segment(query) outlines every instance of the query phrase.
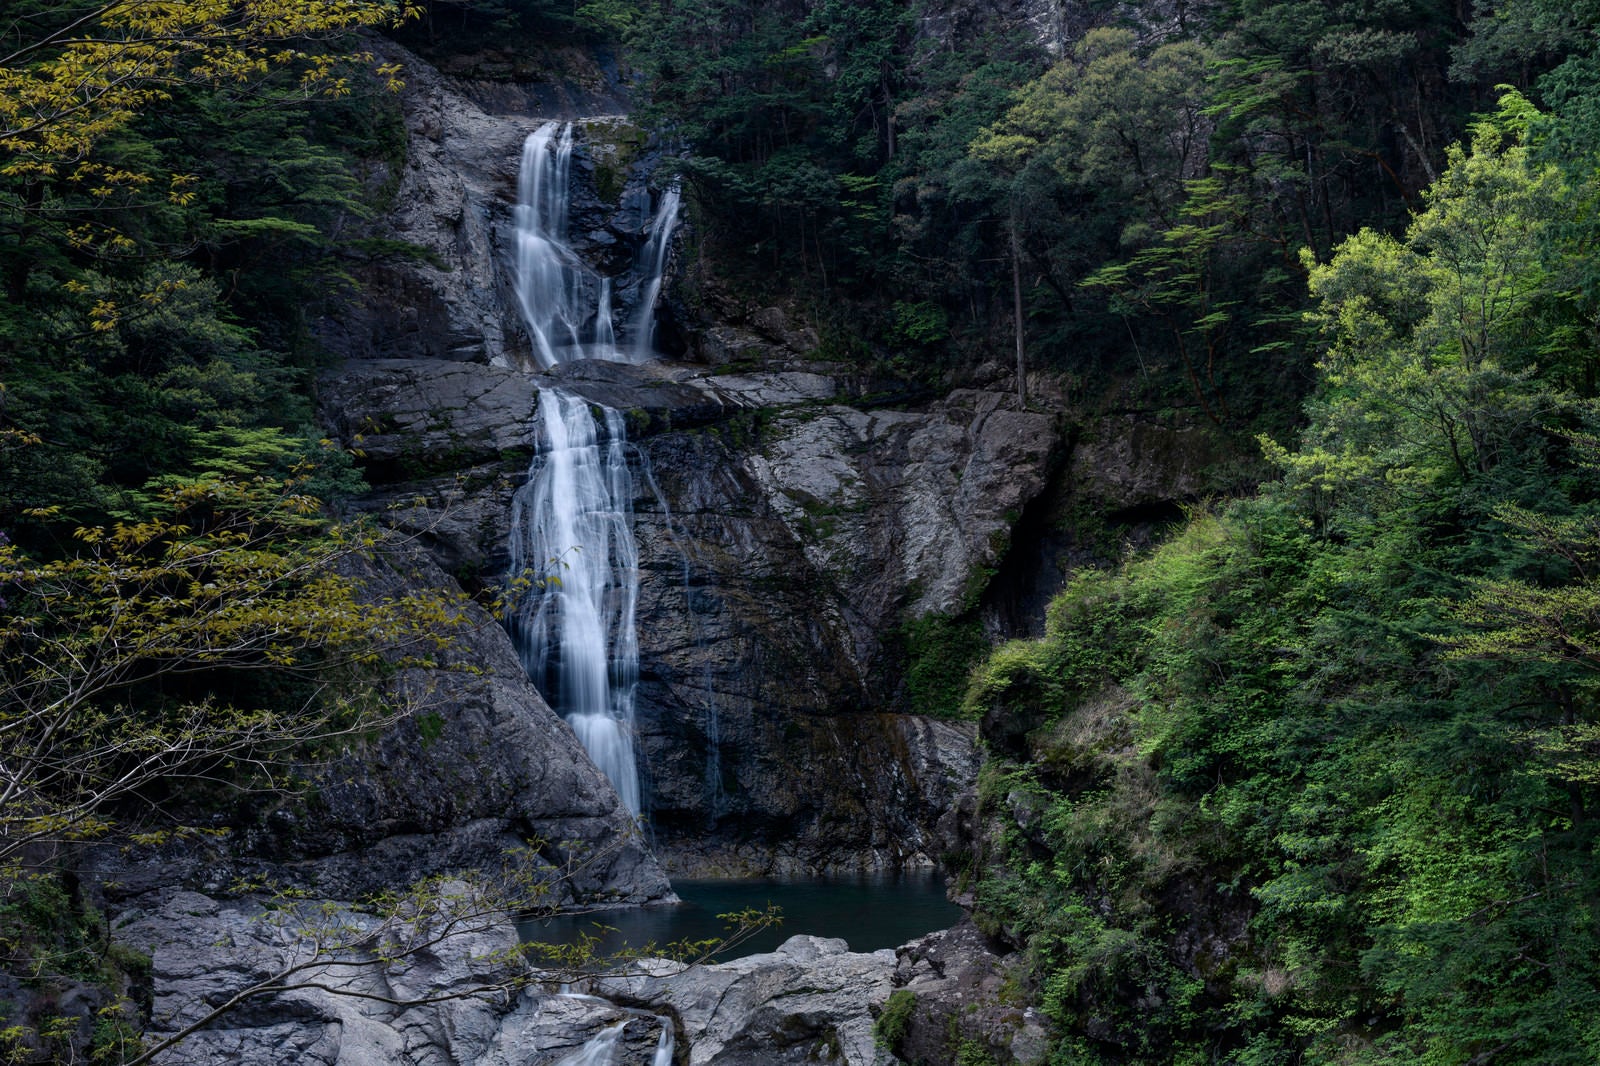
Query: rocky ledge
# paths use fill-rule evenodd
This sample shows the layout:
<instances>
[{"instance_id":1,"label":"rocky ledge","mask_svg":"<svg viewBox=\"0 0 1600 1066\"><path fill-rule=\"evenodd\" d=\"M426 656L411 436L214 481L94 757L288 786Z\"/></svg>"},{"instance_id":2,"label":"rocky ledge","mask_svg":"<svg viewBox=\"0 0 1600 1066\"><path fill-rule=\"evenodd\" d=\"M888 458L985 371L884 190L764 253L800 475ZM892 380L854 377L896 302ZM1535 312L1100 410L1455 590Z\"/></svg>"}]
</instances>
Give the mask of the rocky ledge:
<instances>
[{"instance_id":1,"label":"rocky ledge","mask_svg":"<svg viewBox=\"0 0 1600 1066\"><path fill-rule=\"evenodd\" d=\"M666 876L615 791L588 759L572 730L552 711L528 681L505 630L482 609L467 602L465 623L432 669L402 671L390 684L391 702L405 713L320 766L303 768L310 785L299 792L266 795L214 817L223 832L100 851L86 879L113 904L158 888L181 887L217 893L240 881L267 880L324 896L352 898L399 889L422 879L471 869L489 875L515 863L539 862L562 872L552 901L635 903L673 898ZM451 589L455 585L426 555L411 548L394 550L352 573L373 599L398 598L411 589Z\"/></svg>"},{"instance_id":2,"label":"rocky ledge","mask_svg":"<svg viewBox=\"0 0 1600 1066\"><path fill-rule=\"evenodd\" d=\"M581 1061L585 1049L615 1066L656 1066L667 1061L694 1066L885 1066L955 1062L965 1045L975 1044L1003 1066L1038 1063L1048 1044L1046 1027L1034 1013L1001 1005L1016 962L996 955L971 925L924 937L899 949L853 954L844 941L798 934L774 952L698 967L644 959L626 975L589 979L590 995L554 989L562 975L533 971L523 959L515 926L474 888L448 880L382 914L315 900L226 899L169 889L139 899L118 918L112 934L121 946L150 958L146 1035L151 1042L181 1038L156 1061L177 1066L444 1066L550 1066Z\"/></svg>"}]
</instances>

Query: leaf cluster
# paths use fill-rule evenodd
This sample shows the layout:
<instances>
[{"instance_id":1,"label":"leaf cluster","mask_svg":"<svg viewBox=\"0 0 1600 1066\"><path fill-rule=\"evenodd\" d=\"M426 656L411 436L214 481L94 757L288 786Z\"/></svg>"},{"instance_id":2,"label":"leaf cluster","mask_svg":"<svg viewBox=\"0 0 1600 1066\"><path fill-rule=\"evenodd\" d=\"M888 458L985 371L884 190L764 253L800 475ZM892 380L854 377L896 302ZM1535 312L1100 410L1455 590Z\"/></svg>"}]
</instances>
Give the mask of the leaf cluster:
<instances>
[{"instance_id":1,"label":"leaf cluster","mask_svg":"<svg viewBox=\"0 0 1600 1066\"><path fill-rule=\"evenodd\" d=\"M1045 638L1002 648L979 674L972 693L1001 761L986 770L992 853L977 889L981 919L1031 952L1037 1000L1062 1029L1062 1052L1090 1062L1585 1062L1598 1054L1595 850L1600 753L1595 684L1595 396L1572 368L1595 357L1594 337L1572 327L1592 314L1570 204L1587 203L1596 176L1551 159L1540 115L1514 93L1448 159L1403 240L1366 230L1308 266L1324 368L1300 443L1271 449L1285 476L1252 499L1193 517L1180 536L1117 571L1081 574L1052 606Z\"/></svg>"}]
</instances>

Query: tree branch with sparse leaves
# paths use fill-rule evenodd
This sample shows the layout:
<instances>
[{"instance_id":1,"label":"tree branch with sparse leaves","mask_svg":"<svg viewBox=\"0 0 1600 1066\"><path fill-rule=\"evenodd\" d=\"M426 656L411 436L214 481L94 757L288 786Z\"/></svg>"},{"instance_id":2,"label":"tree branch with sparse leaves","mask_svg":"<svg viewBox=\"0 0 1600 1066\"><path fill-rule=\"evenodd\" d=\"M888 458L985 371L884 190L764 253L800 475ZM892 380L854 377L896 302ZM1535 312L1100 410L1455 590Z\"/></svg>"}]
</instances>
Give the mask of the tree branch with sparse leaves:
<instances>
[{"instance_id":1,"label":"tree branch with sparse leaves","mask_svg":"<svg viewBox=\"0 0 1600 1066\"><path fill-rule=\"evenodd\" d=\"M468 621L461 596L434 589L374 600L343 568L383 547L379 534L364 526L342 526L322 518L317 501L269 479L246 481L207 480L171 489L163 496L169 513L144 521L77 530L77 554L55 560L32 560L7 543L0 550L0 871L38 845L94 838L108 833L123 808L149 789L182 778L228 781L240 787L281 787L290 752L303 759L312 748L363 733L405 709L384 702L375 679L403 668L429 665ZM274 699L249 700L249 678L271 675Z\"/></svg>"}]
</instances>

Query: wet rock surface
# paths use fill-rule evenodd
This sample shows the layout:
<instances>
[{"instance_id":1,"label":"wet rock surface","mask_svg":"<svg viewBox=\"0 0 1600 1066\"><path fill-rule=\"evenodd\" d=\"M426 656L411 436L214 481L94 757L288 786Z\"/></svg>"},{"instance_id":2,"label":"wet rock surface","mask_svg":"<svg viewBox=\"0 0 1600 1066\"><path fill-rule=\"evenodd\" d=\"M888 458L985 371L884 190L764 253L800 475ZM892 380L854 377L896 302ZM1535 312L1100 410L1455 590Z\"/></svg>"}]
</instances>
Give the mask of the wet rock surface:
<instances>
[{"instance_id":1,"label":"wet rock surface","mask_svg":"<svg viewBox=\"0 0 1600 1066\"><path fill-rule=\"evenodd\" d=\"M170 885L222 892L240 878L265 878L336 898L351 898L405 886L423 878L465 870L496 871L538 860L574 872L554 888L554 901L576 898L632 903L671 897L666 877L614 790L588 759L570 728L549 708L527 680L505 633L483 610L469 604L468 626L456 632L456 644L437 657L438 669L403 671L393 682L395 704L407 712L326 766L307 769L308 787L247 806L233 815L220 838L182 837L156 845L102 850L94 862L94 879L114 901ZM373 598L399 596L411 587L451 587L451 580L424 556L416 555L357 573Z\"/></svg>"},{"instance_id":2,"label":"wet rock surface","mask_svg":"<svg viewBox=\"0 0 1600 1066\"><path fill-rule=\"evenodd\" d=\"M595 990L612 1000L674 1015L687 1045L687 1062L693 1066L793 1066L816 1063L846 1066L887 1066L897 1060L874 1042L874 1015L891 990L896 954L890 950L853 954L844 940L801 935L790 938L774 952L663 975L603 979Z\"/></svg>"}]
</instances>

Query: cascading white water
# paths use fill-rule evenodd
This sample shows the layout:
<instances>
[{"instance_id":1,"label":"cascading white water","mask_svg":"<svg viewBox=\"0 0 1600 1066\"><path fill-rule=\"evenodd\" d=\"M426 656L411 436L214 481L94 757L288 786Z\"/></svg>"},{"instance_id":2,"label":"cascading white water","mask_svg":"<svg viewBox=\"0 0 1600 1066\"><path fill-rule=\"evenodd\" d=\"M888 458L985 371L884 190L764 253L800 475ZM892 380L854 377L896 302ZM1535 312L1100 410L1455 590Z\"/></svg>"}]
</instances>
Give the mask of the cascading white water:
<instances>
[{"instance_id":1,"label":"cascading white water","mask_svg":"<svg viewBox=\"0 0 1600 1066\"><path fill-rule=\"evenodd\" d=\"M512 620L524 666L579 737L600 770L611 780L628 811L637 817L641 809L633 730L634 695L638 678L638 650L635 621L638 586L637 550L631 532L632 479L626 462L623 420L619 412L603 409L605 432L601 434L585 400L546 388L539 393L540 441L527 484L513 497L510 573L534 578L537 586L524 596Z\"/></svg>"},{"instance_id":2,"label":"cascading white water","mask_svg":"<svg viewBox=\"0 0 1600 1066\"><path fill-rule=\"evenodd\" d=\"M615 350L616 344L612 312L612 279L604 278L601 283L595 322L595 345L598 350Z\"/></svg>"},{"instance_id":3,"label":"cascading white water","mask_svg":"<svg viewBox=\"0 0 1600 1066\"><path fill-rule=\"evenodd\" d=\"M551 121L540 126L524 142L519 179L519 201L514 212L516 236L516 291L520 309L531 336L534 360L542 370L573 358L596 358L611 361L646 361L653 356L652 325L682 196L676 186L663 192L653 215L648 190L636 186L627 193L622 213L638 216L628 224L643 226L647 238L629 278L636 278L640 300L627 327L628 348L618 347L612 311L613 279L601 276L584 263L567 241L575 126Z\"/></svg>"},{"instance_id":4,"label":"cascading white water","mask_svg":"<svg viewBox=\"0 0 1600 1066\"><path fill-rule=\"evenodd\" d=\"M584 1046L574 1053L559 1060L556 1066L612 1066L615 1059L615 1051L627 1024L626 1020L608 1027L589 1040Z\"/></svg>"},{"instance_id":5,"label":"cascading white water","mask_svg":"<svg viewBox=\"0 0 1600 1066\"><path fill-rule=\"evenodd\" d=\"M573 126L549 121L532 134L524 142L519 179L519 201L515 209L516 237L516 290L520 308L533 341L534 357L543 370L561 361L564 351L578 348L590 272L566 244Z\"/></svg>"},{"instance_id":6,"label":"cascading white water","mask_svg":"<svg viewBox=\"0 0 1600 1066\"><path fill-rule=\"evenodd\" d=\"M658 1040L658 1044L652 1059L652 1066L673 1066L673 1060L675 1052L675 1040L671 1020L665 1016L657 1015L656 1019L660 1027L660 1036Z\"/></svg>"},{"instance_id":7,"label":"cascading white water","mask_svg":"<svg viewBox=\"0 0 1600 1066\"><path fill-rule=\"evenodd\" d=\"M634 738L634 697L638 676L638 650L634 616L638 593L637 551L631 533L632 484L625 456L625 427L620 413L602 408L603 433L585 401L545 387L539 393L539 440L527 483L515 496L512 520L512 578L533 577L536 583L518 606L511 624L528 674L570 725L635 818L642 812ZM680 199L677 189L666 191L654 216L649 216L649 191L635 186L624 209L649 220L636 267L641 301L629 330L632 344L620 348L613 323L613 281L586 266L567 242L574 130L571 123L548 122L528 137L523 148L517 210L517 295L541 370L574 358L643 362L652 356L652 324Z\"/></svg>"},{"instance_id":8,"label":"cascading white water","mask_svg":"<svg viewBox=\"0 0 1600 1066\"><path fill-rule=\"evenodd\" d=\"M645 271L641 298L636 315L633 331L634 358L638 361L646 361L652 354L654 309L663 281L667 255L681 200L680 190L675 186L663 193L661 202L650 224L648 240L641 255L641 261Z\"/></svg>"}]
</instances>

